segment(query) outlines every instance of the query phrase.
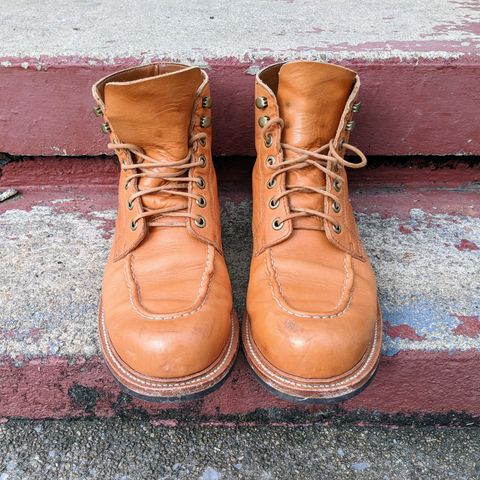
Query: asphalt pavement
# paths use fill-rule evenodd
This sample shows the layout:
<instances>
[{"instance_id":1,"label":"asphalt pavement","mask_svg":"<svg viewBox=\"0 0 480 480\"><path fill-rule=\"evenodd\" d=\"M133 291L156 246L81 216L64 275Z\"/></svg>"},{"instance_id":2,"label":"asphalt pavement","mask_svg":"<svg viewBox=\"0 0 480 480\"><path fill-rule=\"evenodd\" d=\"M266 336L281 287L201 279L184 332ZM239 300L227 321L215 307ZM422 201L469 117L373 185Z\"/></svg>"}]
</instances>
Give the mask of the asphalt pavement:
<instances>
[{"instance_id":1,"label":"asphalt pavement","mask_svg":"<svg viewBox=\"0 0 480 480\"><path fill-rule=\"evenodd\" d=\"M107 420L45 421L39 422L11 420L0 425L0 480L73 479L131 480L190 479L212 480L227 479L313 479L379 479L384 480L407 479L442 479L469 480L480 479L480 428L469 428L401 426L365 426L337 420L302 427L272 426L186 426L170 427L155 425L154 421L132 418L117 418Z\"/></svg>"}]
</instances>

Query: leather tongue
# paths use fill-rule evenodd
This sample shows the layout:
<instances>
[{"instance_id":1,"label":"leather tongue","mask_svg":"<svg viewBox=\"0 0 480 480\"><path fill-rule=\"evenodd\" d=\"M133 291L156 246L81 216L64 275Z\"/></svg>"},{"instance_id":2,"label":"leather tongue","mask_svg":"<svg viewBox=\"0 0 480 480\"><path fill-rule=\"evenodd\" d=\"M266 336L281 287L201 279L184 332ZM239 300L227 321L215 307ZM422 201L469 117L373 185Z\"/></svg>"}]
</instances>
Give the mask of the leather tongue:
<instances>
[{"instance_id":1,"label":"leather tongue","mask_svg":"<svg viewBox=\"0 0 480 480\"><path fill-rule=\"evenodd\" d=\"M281 118L286 122L282 134L282 142L311 151L317 149L331 140L335 135L343 111L354 84L356 76L354 72L334 65L315 62L292 62L282 66L279 72L279 80L277 98ZM318 169L313 167L287 172L286 184L292 186L300 186L309 185L321 188L325 186L325 175ZM308 192L296 192L289 195L290 208L307 208L323 212L324 196ZM323 224L317 217L302 217L294 220L294 227L299 228L322 228ZM284 150L285 158L290 159L299 155L289 150Z\"/></svg>"},{"instance_id":2,"label":"leather tongue","mask_svg":"<svg viewBox=\"0 0 480 480\"><path fill-rule=\"evenodd\" d=\"M130 143L142 148L146 155L163 162L175 162L185 157L188 152L189 130L196 91L203 80L201 70L196 66L128 82L110 82L105 87L105 110L106 116L116 135L122 143ZM142 196L142 203L146 209L160 209L174 207L187 208L187 199L180 196L159 192ZM139 189L144 190L170 183L162 179L144 177L139 180ZM174 173L179 171L166 167L157 167L144 172ZM144 162L138 157L134 160L138 163ZM172 184L172 188L179 188L180 184Z\"/></svg>"}]
</instances>

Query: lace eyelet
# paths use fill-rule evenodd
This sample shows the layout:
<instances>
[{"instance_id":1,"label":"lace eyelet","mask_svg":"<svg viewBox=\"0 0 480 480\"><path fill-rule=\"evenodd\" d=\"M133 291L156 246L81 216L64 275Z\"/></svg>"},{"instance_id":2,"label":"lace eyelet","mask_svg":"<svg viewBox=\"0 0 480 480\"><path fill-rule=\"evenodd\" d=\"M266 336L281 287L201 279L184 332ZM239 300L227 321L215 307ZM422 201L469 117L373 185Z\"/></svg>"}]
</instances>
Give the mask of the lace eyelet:
<instances>
[{"instance_id":1,"label":"lace eyelet","mask_svg":"<svg viewBox=\"0 0 480 480\"><path fill-rule=\"evenodd\" d=\"M206 185L205 180L201 177L199 177L199 181L198 179L197 184L200 189L204 189Z\"/></svg>"},{"instance_id":2,"label":"lace eyelet","mask_svg":"<svg viewBox=\"0 0 480 480\"><path fill-rule=\"evenodd\" d=\"M206 96L202 98L202 107L205 108L211 108L212 106L212 97L208 96Z\"/></svg>"},{"instance_id":3,"label":"lace eyelet","mask_svg":"<svg viewBox=\"0 0 480 480\"><path fill-rule=\"evenodd\" d=\"M207 161L205 156L203 155L202 155L199 157L200 167L203 168L206 166Z\"/></svg>"},{"instance_id":4,"label":"lace eyelet","mask_svg":"<svg viewBox=\"0 0 480 480\"><path fill-rule=\"evenodd\" d=\"M201 196L195 200L196 203L199 207L204 208L206 206L207 202L205 198L206 197Z\"/></svg>"},{"instance_id":5,"label":"lace eyelet","mask_svg":"<svg viewBox=\"0 0 480 480\"><path fill-rule=\"evenodd\" d=\"M273 144L273 138L271 134L268 134L264 140L264 144L266 148L270 148Z\"/></svg>"},{"instance_id":6,"label":"lace eyelet","mask_svg":"<svg viewBox=\"0 0 480 480\"><path fill-rule=\"evenodd\" d=\"M130 210L132 210L134 206L133 201L130 201L130 199L127 203L127 208Z\"/></svg>"},{"instance_id":7,"label":"lace eyelet","mask_svg":"<svg viewBox=\"0 0 480 480\"><path fill-rule=\"evenodd\" d=\"M136 221L134 220L132 220L130 227L132 231L135 231L136 230L138 225Z\"/></svg>"},{"instance_id":8,"label":"lace eyelet","mask_svg":"<svg viewBox=\"0 0 480 480\"><path fill-rule=\"evenodd\" d=\"M276 184L276 178L272 178L268 180L266 185L268 189L273 189Z\"/></svg>"},{"instance_id":9,"label":"lace eyelet","mask_svg":"<svg viewBox=\"0 0 480 480\"><path fill-rule=\"evenodd\" d=\"M355 127L355 121L351 120L347 122L345 128L346 131L353 131Z\"/></svg>"},{"instance_id":10,"label":"lace eyelet","mask_svg":"<svg viewBox=\"0 0 480 480\"><path fill-rule=\"evenodd\" d=\"M260 117L259 116L258 123L261 128L265 127L265 126L270 119L270 117L265 115Z\"/></svg>"},{"instance_id":11,"label":"lace eyelet","mask_svg":"<svg viewBox=\"0 0 480 480\"><path fill-rule=\"evenodd\" d=\"M203 137L199 139L199 142L201 146L205 146L206 144L206 139L207 138Z\"/></svg>"},{"instance_id":12,"label":"lace eyelet","mask_svg":"<svg viewBox=\"0 0 480 480\"><path fill-rule=\"evenodd\" d=\"M338 179L334 179L333 183L333 187L336 192L340 192L342 187L341 183Z\"/></svg>"},{"instance_id":13,"label":"lace eyelet","mask_svg":"<svg viewBox=\"0 0 480 480\"><path fill-rule=\"evenodd\" d=\"M283 228L284 223L283 222L279 222L279 220L280 219L276 218L272 221L272 228L275 230L281 230L279 229Z\"/></svg>"},{"instance_id":14,"label":"lace eyelet","mask_svg":"<svg viewBox=\"0 0 480 480\"><path fill-rule=\"evenodd\" d=\"M341 225L334 224L332 227L333 231L337 234L340 234L342 230L342 229Z\"/></svg>"},{"instance_id":15,"label":"lace eyelet","mask_svg":"<svg viewBox=\"0 0 480 480\"><path fill-rule=\"evenodd\" d=\"M332 209L335 213L339 213L341 210L341 204L335 201L333 201L332 205Z\"/></svg>"},{"instance_id":16,"label":"lace eyelet","mask_svg":"<svg viewBox=\"0 0 480 480\"><path fill-rule=\"evenodd\" d=\"M345 141L343 138L341 138L338 143L338 148L339 150L343 150Z\"/></svg>"},{"instance_id":17,"label":"lace eyelet","mask_svg":"<svg viewBox=\"0 0 480 480\"><path fill-rule=\"evenodd\" d=\"M269 202L269 205L270 209L274 209L278 208L280 202L278 201L280 200L276 200L272 197Z\"/></svg>"},{"instance_id":18,"label":"lace eyelet","mask_svg":"<svg viewBox=\"0 0 480 480\"><path fill-rule=\"evenodd\" d=\"M126 179L124 186L126 190L129 188L130 180L132 179L127 178L129 179Z\"/></svg>"},{"instance_id":19,"label":"lace eyelet","mask_svg":"<svg viewBox=\"0 0 480 480\"><path fill-rule=\"evenodd\" d=\"M206 226L206 222L205 218L201 216L194 220L195 225L200 228L204 228Z\"/></svg>"},{"instance_id":20,"label":"lace eyelet","mask_svg":"<svg viewBox=\"0 0 480 480\"><path fill-rule=\"evenodd\" d=\"M261 109L265 109L268 105L268 100L266 97L260 96L262 97L257 97L255 103L257 108Z\"/></svg>"},{"instance_id":21,"label":"lace eyelet","mask_svg":"<svg viewBox=\"0 0 480 480\"><path fill-rule=\"evenodd\" d=\"M340 171L340 167L338 163L334 163L333 165L333 169L335 173L338 173Z\"/></svg>"},{"instance_id":22,"label":"lace eyelet","mask_svg":"<svg viewBox=\"0 0 480 480\"><path fill-rule=\"evenodd\" d=\"M203 128L207 128L211 125L211 121L210 117L206 116L202 116L200 119L200 127Z\"/></svg>"},{"instance_id":23,"label":"lace eyelet","mask_svg":"<svg viewBox=\"0 0 480 480\"><path fill-rule=\"evenodd\" d=\"M361 102L356 102L358 103L354 103L352 107L352 112L356 113L360 111L361 107Z\"/></svg>"},{"instance_id":24,"label":"lace eyelet","mask_svg":"<svg viewBox=\"0 0 480 480\"><path fill-rule=\"evenodd\" d=\"M266 158L265 162L268 168L269 167L273 167L276 161L275 157L270 155Z\"/></svg>"}]
</instances>

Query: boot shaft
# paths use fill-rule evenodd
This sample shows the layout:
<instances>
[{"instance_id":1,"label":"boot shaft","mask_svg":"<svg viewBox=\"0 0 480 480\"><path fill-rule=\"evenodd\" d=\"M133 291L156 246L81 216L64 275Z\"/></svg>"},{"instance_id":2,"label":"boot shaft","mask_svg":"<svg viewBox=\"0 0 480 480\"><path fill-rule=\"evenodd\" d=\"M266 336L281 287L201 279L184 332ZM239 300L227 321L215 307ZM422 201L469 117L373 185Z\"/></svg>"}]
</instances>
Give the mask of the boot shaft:
<instances>
[{"instance_id":1,"label":"boot shaft","mask_svg":"<svg viewBox=\"0 0 480 480\"><path fill-rule=\"evenodd\" d=\"M211 155L211 109L212 103L207 73L197 67L175 64L154 64L121 71L102 79L93 86L93 95L97 103L96 113L104 116L103 132L110 134L111 142L109 147L114 149L122 167L120 175L117 225L113 248L114 259L121 258L133 250L146 236L150 228L171 228L186 227L191 235L213 245L221 252L220 215L215 172Z\"/></svg>"},{"instance_id":2,"label":"boot shaft","mask_svg":"<svg viewBox=\"0 0 480 480\"><path fill-rule=\"evenodd\" d=\"M299 61L272 65L257 73L255 89L255 133L257 156L253 174L253 189L254 211L253 217L254 253L258 253L289 238L295 230L322 230L330 241L339 248L359 258L366 258L359 238L349 200L347 178L344 166L351 164L335 159L344 157L350 134L354 124L352 117L360 105L357 101L360 84L359 77L352 71L338 66L316 62ZM303 155L306 159L301 169L290 164L286 171L285 162L293 161ZM307 157L304 152L317 152L323 145L325 149L317 154L325 158ZM332 220L326 222L322 216L307 214L312 211L320 212ZM326 194L315 193L314 189L324 190ZM278 219L293 217L279 224ZM323 166L324 170L317 168L315 162ZM280 168L282 173L276 174Z\"/></svg>"}]
</instances>

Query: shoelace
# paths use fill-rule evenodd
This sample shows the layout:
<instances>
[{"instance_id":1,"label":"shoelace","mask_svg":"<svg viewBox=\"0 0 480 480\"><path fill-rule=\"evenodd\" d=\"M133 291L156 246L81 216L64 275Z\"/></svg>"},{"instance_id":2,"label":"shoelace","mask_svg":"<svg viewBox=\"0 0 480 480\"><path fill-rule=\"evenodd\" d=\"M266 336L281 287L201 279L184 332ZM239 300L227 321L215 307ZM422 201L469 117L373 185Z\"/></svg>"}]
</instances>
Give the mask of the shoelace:
<instances>
[{"instance_id":1,"label":"shoelace","mask_svg":"<svg viewBox=\"0 0 480 480\"><path fill-rule=\"evenodd\" d=\"M327 176L333 179L333 186L335 191L340 192L342 187L343 179L338 173L338 165L351 168L362 168L368 163L364 154L357 148L347 143L342 143L342 147L354 153L362 160L358 163L348 162L339 155L333 145L333 138L328 143L313 151L300 148L281 142L282 149L292 151L300 155L293 159L285 160L278 164L268 164L274 171L266 185L270 188L274 186L276 177L289 171L302 169L311 166L317 168ZM325 189L325 185L318 187L306 185L291 185L287 184L284 191L270 199L270 206L275 209L280 199L289 195L294 192L308 192L320 194L331 199L334 211L339 212L342 207L339 197ZM340 233L342 228L333 217L321 211L305 208L291 208L289 214L274 220L273 228L279 229L283 227L284 222L295 218L312 216L324 219L332 224L335 232ZM282 130L285 122L279 117L273 117L263 126L263 133L265 144L271 142L271 135L267 133L271 126L279 124ZM329 154L323 154L326 150Z\"/></svg>"},{"instance_id":2,"label":"shoelace","mask_svg":"<svg viewBox=\"0 0 480 480\"><path fill-rule=\"evenodd\" d=\"M188 154L183 159L173 162L166 162L155 159L145 154L142 148L136 145L127 143L109 143L108 148L113 150L124 149L142 159L144 162L131 165L121 164L124 171L137 170L141 171L128 176L124 188L128 188L129 183L136 178L153 178L165 180L166 184L156 187L139 190L131 195L128 200L128 208L132 210L134 201L142 196L161 192L166 194L194 199L202 207L205 203L205 197L188 192L188 186L190 182L196 182L202 190L206 185L204 178L189 176L189 170L194 167L206 165L200 159L191 161L198 142L203 140L208 136L204 133L199 133L190 137ZM160 209L146 210L134 217L130 226L134 231L140 218L167 216L172 217L181 217L194 219L198 226L205 226L205 221L202 217L191 214L182 206L173 206ZM155 168L166 168L176 170L175 172L161 172L151 171ZM155 222L155 218L147 224L150 226L163 226Z\"/></svg>"}]
</instances>

